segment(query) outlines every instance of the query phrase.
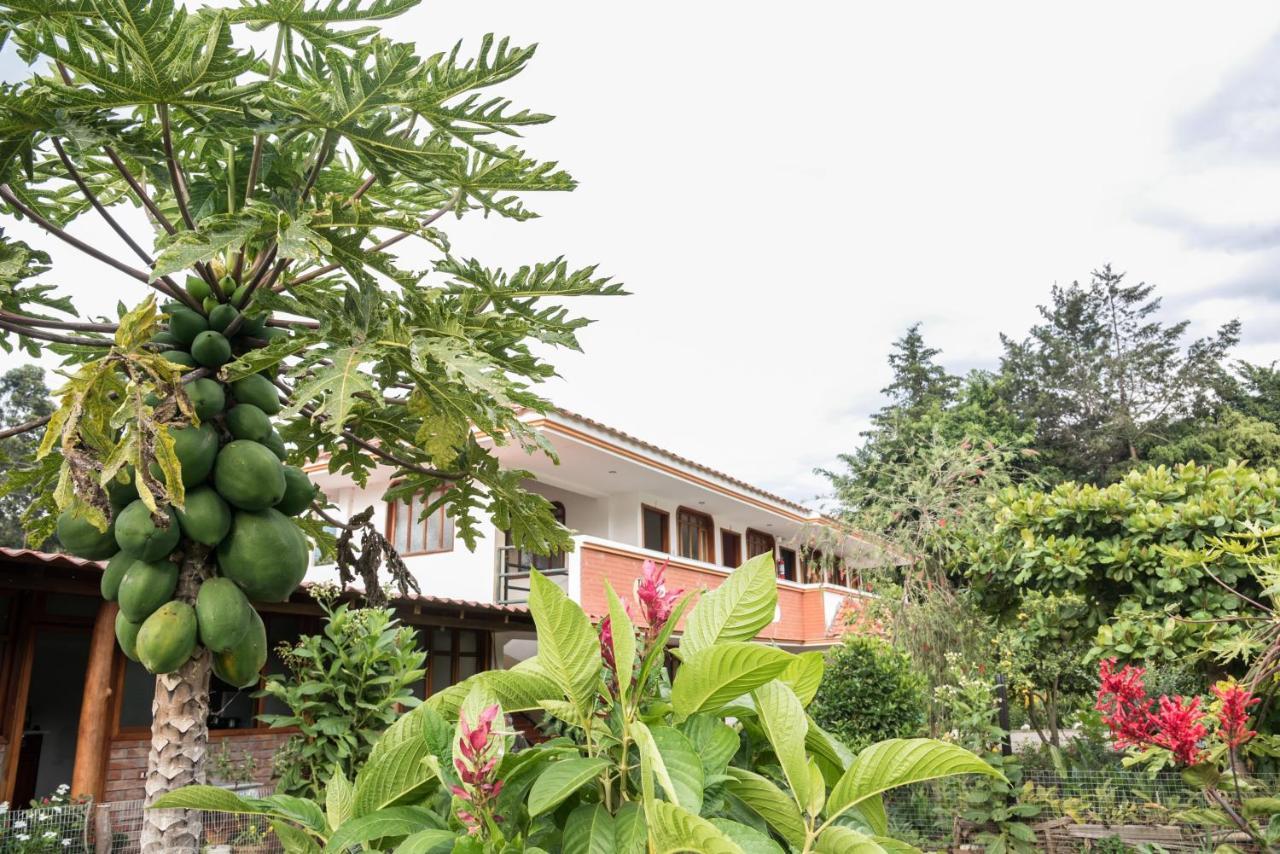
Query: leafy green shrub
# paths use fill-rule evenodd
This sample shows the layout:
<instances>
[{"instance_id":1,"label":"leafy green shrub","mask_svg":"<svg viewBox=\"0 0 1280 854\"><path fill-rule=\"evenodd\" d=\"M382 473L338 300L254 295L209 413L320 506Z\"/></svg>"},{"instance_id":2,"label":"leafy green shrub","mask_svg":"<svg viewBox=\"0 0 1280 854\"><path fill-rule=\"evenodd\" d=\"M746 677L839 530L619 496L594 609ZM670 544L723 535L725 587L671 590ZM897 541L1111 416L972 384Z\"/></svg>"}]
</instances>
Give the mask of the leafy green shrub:
<instances>
[{"instance_id":1,"label":"leafy green shrub","mask_svg":"<svg viewBox=\"0 0 1280 854\"><path fill-rule=\"evenodd\" d=\"M962 747L922 738L881 741L854 756L805 712L824 674L821 653L794 654L752 641L773 619L778 600L772 556L754 557L689 610L690 599L666 590L660 569L648 564L637 588L636 623L610 587L607 619L598 627L557 585L534 571L528 603L538 628L538 655L509 670L484 672L434 695L383 733L353 780L339 767L315 801L280 795L250 800L210 786L189 786L158 798L153 808L187 808L266 816L288 852L382 851L481 854L572 852L746 854L910 851L887 837L888 821L881 795L894 787L963 774L999 775L992 767ZM504 713L539 709L581 731L581 740L560 738L517 752ZM688 609L677 654L682 662L668 688L663 665L672 631Z\"/></svg>"},{"instance_id":2,"label":"leafy green shrub","mask_svg":"<svg viewBox=\"0 0 1280 854\"><path fill-rule=\"evenodd\" d=\"M321 595L317 598L327 616L322 635L302 636L294 646L282 645L279 650L289 672L269 677L261 694L276 698L289 708L290 714L260 716L271 727L296 727L299 731L275 755L275 765L280 777L279 790L292 795L318 796L336 770L352 777L368 757L377 737L401 715L401 709L416 707L420 701L411 694L411 686L423 680L425 653L419 649L415 630L398 624L391 609L350 609L345 603L334 608L331 599Z\"/></svg>"},{"instance_id":3,"label":"leafy green shrub","mask_svg":"<svg viewBox=\"0 0 1280 854\"><path fill-rule=\"evenodd\" d=\"M827 653L823 679L809 712L821 726L844 741L851 749L858 750L883 739L918 736L924 726L927 700L925 679L915 669L907 653L876 637L851 635Z\"/></svg>"}]
</instances>

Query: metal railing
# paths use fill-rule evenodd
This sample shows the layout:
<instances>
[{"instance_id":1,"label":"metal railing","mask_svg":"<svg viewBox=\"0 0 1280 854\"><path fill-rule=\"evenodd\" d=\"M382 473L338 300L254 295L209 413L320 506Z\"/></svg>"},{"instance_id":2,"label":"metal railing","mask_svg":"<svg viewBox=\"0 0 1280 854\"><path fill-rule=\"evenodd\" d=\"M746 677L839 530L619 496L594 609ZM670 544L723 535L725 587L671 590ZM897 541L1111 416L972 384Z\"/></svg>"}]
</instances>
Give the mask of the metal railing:
<instances>
[{"instance_id":1,"label":"metal railing","mask_svg":"<svg viewBox=\"0 0 1280 854\"><path fill-rule=\"evenodd\" d=\"M566 568L566 555L540 556L513 546L497 547L495 554L495 584L494 601L498 604L521 604L528 601L532 571L536 569L545 576L555 579L564 587L570 571ZM558 578L565 578L561 583Z\"/></svg>"}]
</instances>

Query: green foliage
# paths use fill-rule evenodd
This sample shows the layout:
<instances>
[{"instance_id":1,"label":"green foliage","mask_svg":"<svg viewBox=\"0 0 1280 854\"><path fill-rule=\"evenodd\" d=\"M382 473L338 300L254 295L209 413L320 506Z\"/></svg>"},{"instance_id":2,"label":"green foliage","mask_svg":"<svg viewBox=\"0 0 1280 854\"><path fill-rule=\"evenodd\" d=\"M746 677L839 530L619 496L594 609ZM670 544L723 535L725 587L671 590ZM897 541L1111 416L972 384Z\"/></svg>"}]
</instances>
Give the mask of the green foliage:
<instances>
[{"instance_id":1,"label":"green foliage","mask_svg":"<svg viewBox=\"0 0 1280 854\"><path fill-rule=\"evenodd\" d=\"M806 685L816 660L746 643L741 635L758 621L754 615L777 601L773 566L756 563L740 568L715 597L704 595L689 614L688 625L703 626L705 644L675 652L688 658L676 677L682 695L700 698L685 714L672 709L662 677L638 678L638 663L666 645L662 630L632 638L640 644L610 667L600 653L603 640L593 630L590 648L580 641L585 614L550 582L535 574L536 619L542 652L512 670L480 673L401 716L382 735L353 781L339 769L313 801L245 798L209 787L188 787L166 795L154 804L267 816L308 841L291 850L339 851L360 843L368 850L427 851L436 843L457 852L702 852L706 854L915 850L888 838L882 794L894 787L966 774L1000 777L989 765L962 747L924 739L890 739L870 746L855 757L814 723L792 684ZM559 738L513 753L502 714L540 708L574 726L581 738ZM758 676L761 661L745 652L750 646L779 658L784 669ZM590 664L593 694L585 701L578 681ZM704 658L718 664L713 670L694 666ZM632 630L621 618L609 631ZM629 645L610 643L614 656ZM729 682L739 687L733 692L716 688Z\"/></svg>"},{"instance_id":2,"label":"green foliage","mask_svg":"<svg viewBox=\"0 0 1280 854\"><path fill-rule=\"evenodd\" d=\"M411 688L423 680L425 653L420 650L414 629L399 625L390 609L353 609L344 603L335 607L321 597L326 616L323 634L300 637L296 644L278 650L289 672L268 677L262 693L286 704L289 714L261 716L272 727L295 727L299 729L278 752L274 762L280 774L279 790L288 794L318 798L335 771L351 779L368 758L379 735L401 715L401 709L418 705Z\"/></svg>"},{"instance_id":3,"label":"green foliage","mask_svg":"<svg viewBox=\"0 0 1280 854\"><path fill-rule=\"evenodd\" d=\"M825 674L809 712L815 721L855 751L881 740L914 736L924 728L926 705L926 681L917 671L907 653L878 638L852 635L826 653Z\"/></svg>"},{"instance_id":4,"label":"green foliage","mask_svg":"<svg viewBox=\"0 0 1280 854\"><path fill-rule=\"evenodd\" d=\"M968 579L986 609L1008 621L1020 611L1026 592L1078 596L1088 603L1084 618L1073 624L1079 637L1092 639L1095 654L1135 661L1175 661L1226 647L1242 630L1233 620L1244 602L1230 587L1249 595L1258 591L1247 561L1227 551L1214 551L1207 562L1185 559L1170 552L1203 549L1213 537L1226 537L1280 522L1280 472L1233 464L1220 468L1187 465L1136 470L1108 488L1068 483L1047 492L1024 486L1003 491L998 498L996 523L989 535L973 540Z\"/></svg>"},{"instance_id":5,"label":"green foliage","mask_svg":"<svg viewBox=\"0 0 1280 854\"><path fill-rule=\"evenodd\" d=\"M32 461L38 440L33 433L21 433L0 440L0 464L7 474L0 486L0 545L19 549L28 543L39 546L49 537L57 513L50 494L33 489L32 484L41 480L43 468L46 472L51 468L48 463ZM29 365L11 369L0 378L0 431L51 415L54 409L41 369ZM55 455L49 462L55 471L61 459ZM32 531L32 538L28 540L23 530Z\"/></svg>"}]
</instances>

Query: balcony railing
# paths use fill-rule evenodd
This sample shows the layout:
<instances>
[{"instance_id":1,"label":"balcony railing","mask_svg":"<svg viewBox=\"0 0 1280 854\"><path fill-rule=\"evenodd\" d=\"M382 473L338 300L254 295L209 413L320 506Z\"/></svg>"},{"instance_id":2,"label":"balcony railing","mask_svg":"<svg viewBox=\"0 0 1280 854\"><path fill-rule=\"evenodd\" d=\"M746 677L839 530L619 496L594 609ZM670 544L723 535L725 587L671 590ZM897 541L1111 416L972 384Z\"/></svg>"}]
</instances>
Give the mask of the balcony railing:
<instances>
[{"instance_id":1,"label":"balcony railing","mask_svg":"<svg viewBox=\"0 0 1280 854\"><path fill-rule=\"evenodd\" d=\"M535 569L563 587L567 587L569 570L566 566L564 555L543 556L512 546L501 546L496 549L495 586L494 600L498 604L518 604L527 602L530 588L531 571Z\"/></svg>"}]
</instances>

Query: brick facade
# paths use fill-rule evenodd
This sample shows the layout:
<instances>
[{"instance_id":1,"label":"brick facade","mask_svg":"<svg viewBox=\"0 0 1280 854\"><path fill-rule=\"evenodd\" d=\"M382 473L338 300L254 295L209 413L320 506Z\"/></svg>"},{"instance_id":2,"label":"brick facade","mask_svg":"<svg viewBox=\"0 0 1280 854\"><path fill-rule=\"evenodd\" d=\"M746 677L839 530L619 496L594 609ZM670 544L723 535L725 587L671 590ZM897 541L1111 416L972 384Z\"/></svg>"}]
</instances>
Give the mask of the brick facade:
<instances>
[{"instance_id":1,"label":"brick facade","mask_svg":"<svg viewBox=\"0 0 1280 854\"><path fill-rule=\"evenodd\" d=\"M108 759L106 788L102 800L107 803L143 799L145 795L144 786L149 745L149 738L141 736L117 736L111 743ZM224 743L234 760L238 761L247 755L252 756L257 766L253 783L266 784L272 780L272 761L275 751L289 738L289 733L264 730L223 730L210 733L210 754L220 752Z\"/></svg>"}]
</instances>

